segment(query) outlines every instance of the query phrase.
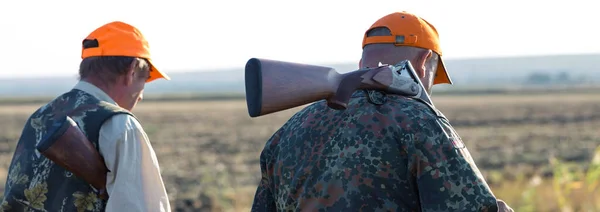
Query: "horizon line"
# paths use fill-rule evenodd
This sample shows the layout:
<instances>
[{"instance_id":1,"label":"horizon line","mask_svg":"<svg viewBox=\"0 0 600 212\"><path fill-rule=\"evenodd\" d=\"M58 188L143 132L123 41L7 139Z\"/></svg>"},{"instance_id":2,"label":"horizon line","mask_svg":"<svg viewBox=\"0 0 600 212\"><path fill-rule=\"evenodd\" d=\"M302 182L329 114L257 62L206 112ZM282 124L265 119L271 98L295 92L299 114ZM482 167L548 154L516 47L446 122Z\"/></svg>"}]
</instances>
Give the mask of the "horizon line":
<instances>
[{"instance_id":1,"label":"horizon line","mask_svg":"<svg viewBox=\"0 0 600 212\"><path fill-rule=\"evenodd\" d=\"M600 55L600 52L581 52L579 53L548 54L523 55L501 56L485 56L477 57L479 56L461 57L451 57L443 60L446 61L458 61L473 60L496 59L513 59L517 58L522 59L528 58L545 57L573 56L585 56ZM233 67L211 68L183 69L164 70L173 74L185 74L202 72L207 73L211 73L226 71L230 71L234 69L243 69L243 66L237 66ZM38 79L59 78L61 79L73 77L74 81L78 77L76 72L72 74L46 75L25 76L21 75L13 76L0 76L0 80L4 81L14 79ZM353 61L352 62L348 61L349 62L327 62L313 63L316 64L329 64L330 66L343 65L350 65L357 62Z\"/></svg>"}]
</instances>

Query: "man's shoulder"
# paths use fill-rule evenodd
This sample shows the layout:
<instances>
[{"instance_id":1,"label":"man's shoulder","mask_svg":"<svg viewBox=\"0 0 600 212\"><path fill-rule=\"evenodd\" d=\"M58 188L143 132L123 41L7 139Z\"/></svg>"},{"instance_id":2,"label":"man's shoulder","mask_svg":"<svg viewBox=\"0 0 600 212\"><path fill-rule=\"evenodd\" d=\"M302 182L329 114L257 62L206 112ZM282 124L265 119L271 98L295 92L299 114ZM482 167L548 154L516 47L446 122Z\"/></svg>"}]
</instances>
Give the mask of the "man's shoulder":
<instances>
[{"instance_id":1,"label":"man's shoulder","mask_svg":"<svg viewBox=\"0 0 600 212\"><path fill-rule=\"evenodd\" d=\"M141 124L133 115L126 113L120 113L114 115L109 118L102 124L101 129L101 130L106 132L107 131L115 133L120 133L128 131L143 131L143 128Z\"/></svg>"},{"instance_id":2,"label":"man's shoulder","mask_svg":"<svg viewBox=\"0 0 600 212\"><path fill-rule=\"evenodd\" d=\"M309 105L296 113L282 126L278 132L291 131L300 132L305 128L317 128L321 131L326 130L334 130L339 127L352 128L361 128L360 131L373 131L398 129L404 132L428 130L426 128L441 119L445 119L441 112L428 104L419 100L399 95L384 94L380 92L372 91L357 91L351 97L346 109L342 110L335 110L328 107L325 100L319 101Z\"/></svg>"},{"instance_id":3,"label":"man's shoulder","mask_svg":"<svg viewBox=\"0 0 600 212\"><path fill-rule=\"evenodd\" d=\"M422 111L432 116L442 115L437 109L421 100L414 98L403 96L402 95L388 94L381 92L370 90L363 91L361 90L354 93L349 100L347 109L341 111L360 110L381 110L378 112L390 113L390 114L411 112L414 111ZM325 100L321 100L307 106L297 113L308 112L315 112L329 109ZM332 109L329 111L336 111Z\"/></svg>"},{"instance_id":4,"label":"man's shoulder","mask_svg":"<svg viewBox=\"0 0 600 212\"><path fill-rule=\"evenodd\" d=\"M394 95L388 94L386 97L388 98L389 106L395 109L395 114L407 114L411 117L420 119L425 118L435 119L440 118L445 118L442 113L438 109L424 101L420 99L414 98L398 95Z\"/></svg>"},{"instance_id":5,"label":"man's shoulder","mask_svg":"<svg viewBox=\"0 0 600 212\"><path fill-rule=\"evenodd\" d=\"M388 94L382 92L369 90L353 95L348 108L354 110L354 112L364 116L379 116L384 115L392 118L395 123L404 123L415 122L432 121L441 118L445 118L441 112L431 105L419 99L404 96L400 95ZM372 121L379 121L381 120L375 119Z\"/></svg>"}]
</instances>

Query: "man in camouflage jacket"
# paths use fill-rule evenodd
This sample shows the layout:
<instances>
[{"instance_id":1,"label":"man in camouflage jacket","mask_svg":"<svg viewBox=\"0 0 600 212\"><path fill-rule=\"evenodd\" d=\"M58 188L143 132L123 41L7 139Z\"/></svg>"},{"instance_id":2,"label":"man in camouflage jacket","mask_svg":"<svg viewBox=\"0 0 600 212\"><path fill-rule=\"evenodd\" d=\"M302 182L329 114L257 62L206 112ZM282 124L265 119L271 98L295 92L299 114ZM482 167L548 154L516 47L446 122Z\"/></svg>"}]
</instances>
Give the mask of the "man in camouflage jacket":
<instances>
[{"instance_id":1,"label":"man in camouflage jacket","mask_svg":"<svg viewBox=\"0 0 600 212\"><path fill-rule=\"evenodd\" d=\"M353 94L346 110L339 111L328 108L325 101L316 102L297 113L268 140L260 157L262 178L255 194L252 211L513 211L506 204L494 196L459 136L442 113L424 101L370 90L360 90ZM379 63L394 64L405 59L410 60L429 94L433 85L443 83L452 84L442 60L437 31L431 24L412 14L405 12L397 12L382 17L365 32L363 43L362 67L376 67Z\"/></svg>"}]
</instances>

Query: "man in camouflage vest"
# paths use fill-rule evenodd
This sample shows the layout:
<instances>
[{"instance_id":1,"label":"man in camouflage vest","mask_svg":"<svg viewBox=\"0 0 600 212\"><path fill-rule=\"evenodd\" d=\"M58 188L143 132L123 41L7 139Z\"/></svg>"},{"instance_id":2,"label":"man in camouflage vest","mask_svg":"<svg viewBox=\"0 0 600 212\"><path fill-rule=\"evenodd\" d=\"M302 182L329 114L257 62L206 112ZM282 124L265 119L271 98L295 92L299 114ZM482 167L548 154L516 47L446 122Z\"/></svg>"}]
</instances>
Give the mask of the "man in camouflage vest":
<instances>
[{"instance_id":1,"label":"man in camouflage vest","mask_svg":"<svg viewBox=\"0 0 600 212\"><path fill-rule=\"evenodd\" d=\"M312 104L292 116L267 142L260 156L262 178L255 194L252 211L488 211L512 211L506 204L494 196L459 136L442 113L424 101L371 90L361 90L354 93L345 111L330 110L324 100ZM379 63L394 64L406 59L410 60L429 94L434 84L452 84L442 60L437 31L433 26L421 18L406 12L397 12L385 16L374 23L364 34L361 67L377 67Z\"/></svg>"},{"instance_id":2,"label":"man in camouflage vest","mask_svg":"<svg viewBox=\"0 0 600 212\"><path fill-rule=\"evenodd\" d=\"M170 211L169 202L154 151L143 128L131 111L140 100L146 83L161 78L169 80L168 76L157 69L151 62L148 43L139 30L128 24L121 22L111 22L100 27L87 36L82 43L82 59L79 70L80 80L73 89L59 96L33 113L26 122L12 159L5 187L4 197L0 202L0 211ZM70 116L77 124L103 157L108 170L106 189L109 196L108 201L98 197L98 190L51 161L39 153L35 147L51 126L53 120L65 115Z\"/></svg>"}]
</instances>

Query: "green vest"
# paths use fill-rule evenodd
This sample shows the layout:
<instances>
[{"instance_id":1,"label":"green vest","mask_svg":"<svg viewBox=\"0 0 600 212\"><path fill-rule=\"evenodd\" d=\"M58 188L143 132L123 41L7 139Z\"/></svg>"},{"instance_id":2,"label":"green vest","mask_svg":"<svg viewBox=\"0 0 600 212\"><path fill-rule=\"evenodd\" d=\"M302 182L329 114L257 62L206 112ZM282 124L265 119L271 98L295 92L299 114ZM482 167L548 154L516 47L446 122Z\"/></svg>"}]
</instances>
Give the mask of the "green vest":
<instances>
[{"instance_id":1,"label":"green vest","mask_svg":"<svg viewBox=\"0 0 600 212\"><path fill-rule=\"evenodd\" d=\"M87 93L76 89L63 94L40 108L31 115L25 125L15 151L10 165L5 187L4 197L0 204L0 211L104 211L106 202L98 197L98 191L89 184L53 162L39 153L36 149L37 144L51 127L53 119L66 115L70 116L78 125L82 131L98 150L99 131L102 124L112 116L118 114L128 114L134 116L130 112L107 102L102 101Z\"/></svg>"}]
</instances>

